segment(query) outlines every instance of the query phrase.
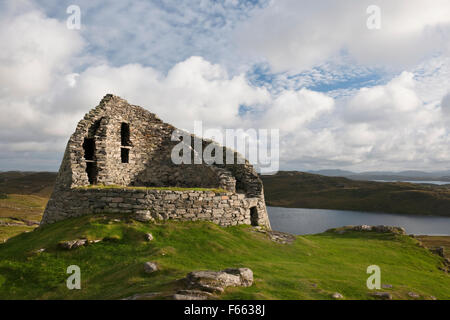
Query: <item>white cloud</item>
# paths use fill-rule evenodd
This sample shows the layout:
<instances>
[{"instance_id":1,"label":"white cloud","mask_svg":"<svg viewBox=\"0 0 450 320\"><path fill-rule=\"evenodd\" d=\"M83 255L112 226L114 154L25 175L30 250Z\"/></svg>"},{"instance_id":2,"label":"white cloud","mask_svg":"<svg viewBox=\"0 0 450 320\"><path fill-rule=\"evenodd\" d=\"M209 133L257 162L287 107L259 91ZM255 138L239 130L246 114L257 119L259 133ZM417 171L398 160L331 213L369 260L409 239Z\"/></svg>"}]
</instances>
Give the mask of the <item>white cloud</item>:
<instances>
[{"instance_id":1,"label":"white cloud","mask_svg":"<svg viewBox=\"0 0 450 320\"><path fill-rule=\"evenodd\" d=\"M449 61L441 57L429 60L424 64L400 73L385 84L349 91L335 99L328 94L293 86L289 88L272 81L273 89L250 84L244 72L237 72L242 61L238 60L232 72L227 65L201 56L191 55L182 59L175 53L165 62L169 67L157 68L138 62L145 54L144 37L131 42L129 50L115 52L114 62L105 54L92 55L85 45L100 36L107 26L96 25L103 31L88 36L66 29L64 21L53 19L29 4L19 10L5 11L0 22L0 110L0 136L1 140L0 169L10 168L14 160L28 169L34 162L38 168L56 169L56 155L61 156L65 143L83 114L95 106L106 93L114 93L159 115L164 121L191 130L195 120L202 120L205 128L280 128L282 168L299 169L314 169L328 167L348 167L354 169L431 169L446 168L450 159L450 135L444 115L450 115ZM419 7L422 12L411 26L404 26L412 9L400 12L404 6L381 2L388 10L385 28L395 21L395 35L364 39L365 30L355 29L355 10L362 5L324 3L332 5L333 10L320 10L320 15L310 15L316 8L305 6L299 16L293 1L276 4L279 12L264 11L249 22L255 38L255 48L266 56L275 68L301 69L326 60L344 47L356 58L370 65L373 61L397 64L402 54L417 59L428 52L426 45L419 44L425 23L433 36L430 51L445 48L435 43L436 28L441 22L442 34L446 36L446 4L441 11ZM374 51L381 59L376 59L363 51L373 49L367 41L383 46L392 53ZM311 71L311 80L330 77L336 70L324 68L327 72ZM116 34L120 40L127 37L114 27L112 33L106 33L105 48ZM198 12L189 11L192 16L178 21L180 30L196 19ZM119 9L114 7L100 16L105 20ZM170 26L165 24L171 35L169 43L178 41ZM224 14L228 11L219 6L207 10ZM327 20L335 17L336 29L328 29L333 23ZM402 34L406 40L397 44L394 40ZM359 19L365 27L365 8ZM231 62L235 57L230 50L226 55ZM120 63L123 59L128 53L130 63ZM213 23L214 19L209 15L204 24ZM119 26L126 26L126 17L122 17ZM171 50L158 47L156 53ZM341 78L339 71L331 78ZM249 110L241 114L241 106ZM411 50L411 45L422 50ZM280 74L288 80L288 74ZM228 43L222 54L229 49Z\"/></svg>"},{"instance_id":2,"label":"white cloud","mask_svg":"<svg viewBox=\"0 0 450 320\"><path fill-rule=\"evenodd\" d=\"M428 55L437 52L448 52L450 36L450 2L446 0L436 0L431 3L420 0L401 1L381 0L375 2L381 8L381 30L369 30L366 25L366 21L369 16L366 12L367 6L375 4L370 0L361 0L339 1L329 0L312 3L306 0L285 0L283 1L272 1L271 5L257 12L237 30L236 38L243 48L257 56L261 56L267 59L275 71L295 70L300 71L307 69L340 55L344 52L362 64L390 66L396 69L410 67Z\"/></svg>"},{"instance_id":3,"label":"white cloud","mask_svg":"<svg viewBox=\"0 0 450 320\"><path fill-rule=\"evenodd\" d=\"M422 103L415 91L415 82L413 78L414 75L408 72L404 72L399 77L395 78L385 85L368 88L362 88L355 96L351 98L348 104L345 108L345 119L349 122L364 122L366 123L377 122L381 125L386 126L399 125L409 120L404 117L405 115L412 116L416 115L422 105Z\"/></svg>"},{"instance_id":4,"label":"white cloud","mask_svg":"<svg viewBox=\"0 0 450 320\"><path fill-rule=\"evenodd\" d=\"M0 38L2 42L0 53L0 85L3 92L10 96L17 97L45 93L51 88L57 76L66 71L71 60L83 48L83 40L78 34L68 30L64 24L56 20L45 17L40 11L33 10L12 17L1 15L0 20Z\"/></svg>"}]
</instances>

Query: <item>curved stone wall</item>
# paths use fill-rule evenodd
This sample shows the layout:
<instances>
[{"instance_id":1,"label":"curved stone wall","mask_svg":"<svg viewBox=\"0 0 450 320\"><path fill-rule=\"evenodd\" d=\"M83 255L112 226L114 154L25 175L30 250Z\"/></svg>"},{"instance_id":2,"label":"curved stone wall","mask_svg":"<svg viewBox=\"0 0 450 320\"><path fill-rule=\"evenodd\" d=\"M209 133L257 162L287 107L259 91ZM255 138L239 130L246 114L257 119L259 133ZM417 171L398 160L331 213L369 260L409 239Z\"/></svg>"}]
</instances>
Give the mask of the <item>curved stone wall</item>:
<instances>
[{"instance_id":1,"label":"curved stone wall","mask_svg":"<svg viewBox=\"0 0 450 320\"><path fill-rule=\"evenodd\" d=\"M46 224L69 218L96 213L124 213L135 219L142 221L165 220L187 220L191 221L202 220L211 221L222 226L226 226L242 224L251 224L265 226L270 228L264 201L259 198L248 198L244 194L228 193L217 193L209 191L185 190L181 191L150 189L138 189L122 188L106 189L77 188L61 192L58 202L51 198L47 206L46 214L41 223Z\"/></svg>"}]
</instances>

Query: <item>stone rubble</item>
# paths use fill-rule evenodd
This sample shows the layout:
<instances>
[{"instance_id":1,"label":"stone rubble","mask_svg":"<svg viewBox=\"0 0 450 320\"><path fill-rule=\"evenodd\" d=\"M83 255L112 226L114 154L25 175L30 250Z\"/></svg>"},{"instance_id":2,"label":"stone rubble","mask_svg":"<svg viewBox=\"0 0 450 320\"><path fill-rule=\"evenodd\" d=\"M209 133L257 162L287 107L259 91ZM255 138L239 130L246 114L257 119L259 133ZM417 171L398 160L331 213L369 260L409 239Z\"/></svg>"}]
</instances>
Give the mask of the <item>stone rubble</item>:
<instances>
[{"instance_id":1,"label":"stone rubble","mask_svg":"<svg viewBox=\"0 0 450 320\"><path fill-rule=\"evenodd\" d=\"M213 297L214 294L222 294L227 287L236 287L234 286L248 287L253 284L253 273L251 269L247 268L228 268L221 271L194 271L189 273L183 281L186 289L180 290L173 296L173 299L178 300L204 300Z\"/></svg>"},{"instance_id":2,"label":"stone rubble","mask_svg":"<svg viewBox=\"0 0 450 320\"><path fill-rule=\"evenodd\" d=\"M377 298L387 300L392 300L393 298L391 293L387 292L371 292L373 293L369 293L369 295L374 297Z\"/></svg>"},{"instance_id":3,"label":"stone rubble","mask_svg":"<svg viewBox=\"0 0 450 320\"><path fill-rule=\"evenodd\" d=\"M158 271L159 269L156 263L152 262L146 262L144 265L144 271L147 273L152 273Z\"/></svg>"},{"instance_id":4,"label":"stone rubble","mask_svg":"<svg viewBox=\"0 0 450 320\"><path fill-rule=\"evenodd\" d=\"M388 233L403 235L406 235L406 231L403 227L389 226L382 225L374 226L364 225L360 225L358 226L345 226L338 228L334 228L326 230L326 232L332 232L340 234L343 234L347 232L354 231L367 232Z\"/></svg>"}]
</instances>

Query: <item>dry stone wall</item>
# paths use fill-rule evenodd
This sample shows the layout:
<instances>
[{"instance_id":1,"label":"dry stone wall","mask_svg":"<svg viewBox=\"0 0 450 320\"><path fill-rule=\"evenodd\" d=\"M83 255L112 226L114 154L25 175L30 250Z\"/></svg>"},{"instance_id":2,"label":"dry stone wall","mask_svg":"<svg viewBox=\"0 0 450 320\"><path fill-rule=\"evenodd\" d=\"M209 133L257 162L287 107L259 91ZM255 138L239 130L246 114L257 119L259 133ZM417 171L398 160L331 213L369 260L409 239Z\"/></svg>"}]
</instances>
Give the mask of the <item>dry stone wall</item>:
<instances>
[{"instance_id":1,"label":"dry stone wall","mask_svg":"<svg viewBox=\"0 0 450 320\"><path fill-rule=\"evenodd\" d=\"M181 191L150 189L145 190L124 188L104 189L77 188L72 190L63 192L59 201L50 201L47 210L58 212L58 216L45 215L43 223L52 223L59 220L94 213L126 213L136 220L144 221L165 220L208 220L223 226L243 224L252 224L252 209L261 216L266 216L265 207L259 198L248 198L243 194L229 193L217 193L209 191L185 190ZM268 221L260 220L258 225L267 225Z\"/></svg>"},{"instance_id":2,"label":"dry stone wall","mask_svg":"<svg viewBox=\"0 0 450 320\"><path fill-rule=\"evenodd\" d=\"M131 105L119 97L107 94L97 107L88 112L78 124L74 133L69 139L57 178L55 189L49 201L41 223L44 224L84 214L103 212L125 212L139 218L165 219L208 220L224 225L230 225L244 223L270 226L265 206L262 182L251 165L237 153L216 144L218 148L223 148L224 160L227 154L236 159L235 164L214 163L210 164L173 164L171 157L172 150L180 141L172 141L172 133L178 129L160 120L157 116L138 106ZM180 191L145 189L132 189L123 187L170 187L193 188L218 188L226 190L224 194L212 195L210 191ZM189 147L193 148L196 140L204 147L214 142L190 135L191 141ZM81 189L90 185L116 186L112 189Z\"/></svg>"}]
</instances>

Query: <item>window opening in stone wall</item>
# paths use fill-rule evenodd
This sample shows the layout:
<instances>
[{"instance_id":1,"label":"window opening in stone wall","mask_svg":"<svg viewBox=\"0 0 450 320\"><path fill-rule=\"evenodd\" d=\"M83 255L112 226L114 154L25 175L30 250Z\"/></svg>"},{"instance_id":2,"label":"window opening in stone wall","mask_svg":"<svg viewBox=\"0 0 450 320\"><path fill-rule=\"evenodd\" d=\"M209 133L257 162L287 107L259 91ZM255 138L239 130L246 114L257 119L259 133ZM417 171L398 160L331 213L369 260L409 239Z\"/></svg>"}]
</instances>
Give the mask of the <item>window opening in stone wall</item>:
<instances>
[{"instance_id":1,"label":"window opening in stone wall","mask_svg":"<svg viewBox=\"0 0 450 320\"><path fill-rule=\"evenodd\" d=\"M84 157L86 162L86 172L88 176L88 180L90 184L96 184L97 182L97 176L98 172L95 160L95 140L92 138L85 138L83 144L84 153Z\"/></svg>"},{"instance_id":2,"label":"window opening in stone wall","mask_svg":"<svg viewBox=\"0 0 450 320\"><path fill-rule=\"evenodd\" d=\"M258 226L258 215L257 208L255 207L251 207L250 210L250 215L251 225L254 226Z\"/></svg>"},{"instance_id":3,"label":"window opening in stone wall","mask_svg":"<svg viewBox=\"0 0 450 320\"><path fill-rule=\"evenodd\" d=\"M93 185L97 184L97 173L98 175L97 167L95 162L86 162L86 170L88 177L89 182L92 186Z\"/></svg>"},{"instance_id":4,"label":"window opening in stone wall","mask_svg":"<svg viewBox=\"0 0 450 320\"><path fill-rule=\"evenodd\" d=\"M122 123L121 126L121 145L124 146L131 146L130 137L130 128L128 123Z\"/></svg>"},{"instance_id":5,"label":"window opening in stone wall","mask_svg":"<svg viewBox=\"0 0 450 320\"><path fill-rule=\"evenodd\" d=\"M83 143L84 155L85 160L94 160L95 148L95 140L92 138L85 138Z\"/></svg>"},{"instance_id":6,"label":"window opening in stone wall","mask_svg":"<svg viewBox=\"0 0 450 320\"><path fill-rule=\"evenodd\" d=\"M121 148L121 159L122 163L129 163L129 151L131 151L127 148Z\"/></svg>"}]
</instances>

